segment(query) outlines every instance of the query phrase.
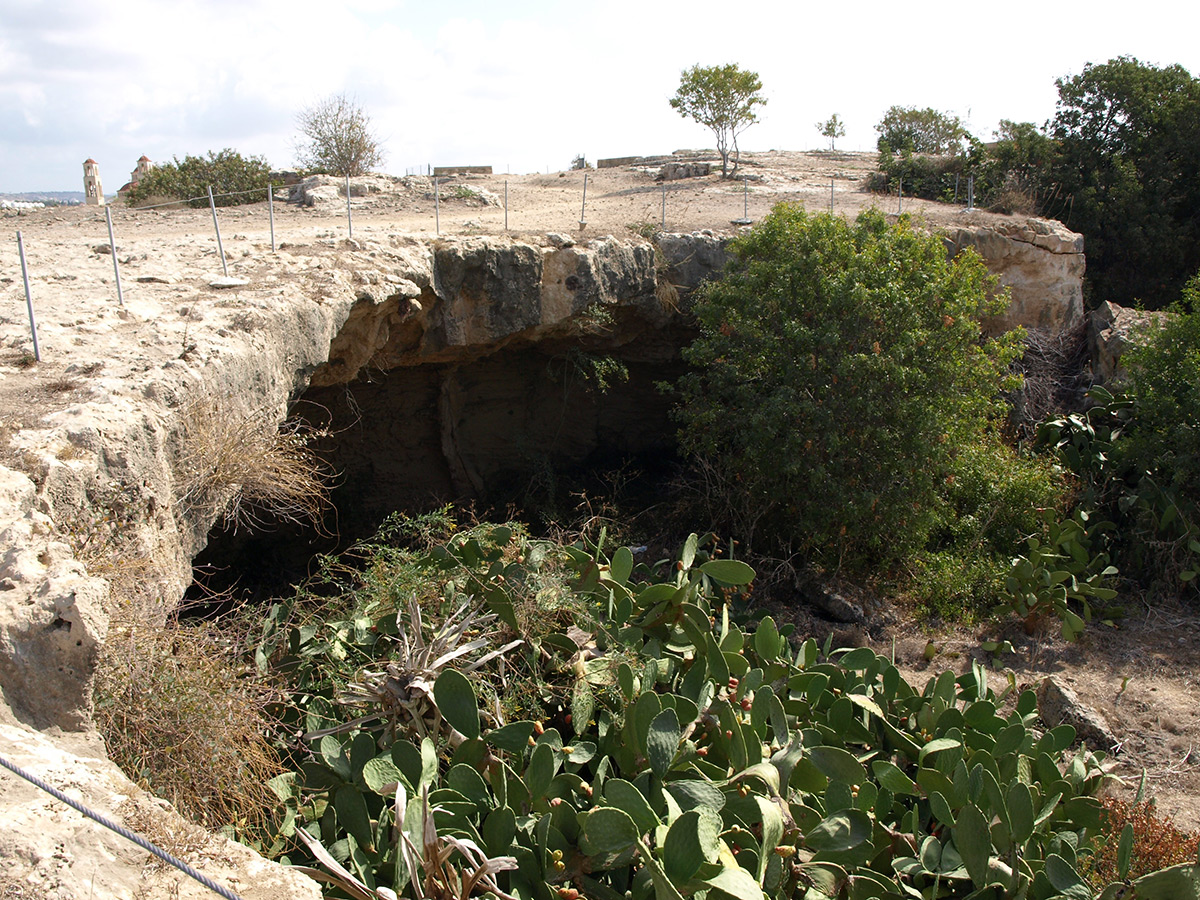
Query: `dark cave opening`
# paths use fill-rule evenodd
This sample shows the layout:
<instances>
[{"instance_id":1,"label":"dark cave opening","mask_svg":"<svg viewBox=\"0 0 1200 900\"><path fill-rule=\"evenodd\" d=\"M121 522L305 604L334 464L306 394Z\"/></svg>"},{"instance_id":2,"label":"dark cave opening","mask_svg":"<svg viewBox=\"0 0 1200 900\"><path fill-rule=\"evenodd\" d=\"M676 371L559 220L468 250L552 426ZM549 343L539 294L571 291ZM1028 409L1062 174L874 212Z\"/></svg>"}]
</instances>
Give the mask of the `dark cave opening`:
<instances>
[{"instance_id":1,"label":"dark cave opening","mask_svg":"<svg viewBox=\"0 0 1200 900\"><path fill-rule=\"evenodd\" d=\"M606 473L619 471L625 487L647 505L663 494L677 463L675 428L670 417L671 398L659 385L676 380L684 365L667 345L629 347L610 353L583 351L577 342L504 349L473 361L372 371L348 384L310 388L292 404L291 412L321 434L312 447L334 475L329 508L321 522L304 526L267 520L255 531L214 528L205 549L194 559L195 581L186 599L203 612L226 606L232 601L259 601L288 594L309 575L317 555L338 552L374 534L390 513L419 514L449 503L470 505L483 517L515 515L535 529L570 518L579 494L607 490Z\"/></svg>"}]
</instances>

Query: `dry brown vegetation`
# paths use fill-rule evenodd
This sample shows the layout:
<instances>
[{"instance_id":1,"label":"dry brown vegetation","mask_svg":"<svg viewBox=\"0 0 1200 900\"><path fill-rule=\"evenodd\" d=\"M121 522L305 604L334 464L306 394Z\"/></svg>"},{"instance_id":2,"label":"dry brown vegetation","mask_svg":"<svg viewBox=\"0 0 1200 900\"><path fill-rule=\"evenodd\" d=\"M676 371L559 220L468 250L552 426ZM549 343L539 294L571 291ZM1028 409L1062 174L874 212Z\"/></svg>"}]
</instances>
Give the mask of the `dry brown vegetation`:
<instances>
[{"instance_id":1,"label":"dry brown vegetation","mask_svg":"<svg viewBox=\"0 0 1200 900\"><path fill-rule=\"evenodd\" d=\"M256 676L237 661L237 648L208 623L184 624L176 618L157 626L142 617L120 615L114 618L96 675L94 719L113 760L142 787L171 802L188 817L213 829L232 824L239 835L258 830L275 799L265 783L281 771L267 738L266 695Z\"/></svg>"},{"instance_id":2,"label":"dry brown vegetation","mask_svg":"<svg viewBox=\"0 0 1200 900\"><path fill-rule=\"evenodd\" d=\"M326 504L329 474L308 447L314 434L295 422L277 427L269 411L262 408L239 414L230 401L202 400L191 405L182 418L179 456L176 465L181 505L202 517L222 516L229 527L252 527L265 515L277 520L316 524Z\"/></svg>"}]
</instances>

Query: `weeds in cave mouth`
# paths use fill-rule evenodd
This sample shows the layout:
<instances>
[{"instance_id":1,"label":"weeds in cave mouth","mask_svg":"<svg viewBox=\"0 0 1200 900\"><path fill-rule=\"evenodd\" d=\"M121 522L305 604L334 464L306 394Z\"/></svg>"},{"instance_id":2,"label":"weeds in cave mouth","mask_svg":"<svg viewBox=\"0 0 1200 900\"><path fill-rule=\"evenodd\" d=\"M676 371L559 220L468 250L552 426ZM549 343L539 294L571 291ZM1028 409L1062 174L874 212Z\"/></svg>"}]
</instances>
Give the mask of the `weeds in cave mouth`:
<instances>
[{"instance_id":1,"label":"weeds in cave mouth","mask_svg":"<svg viewBox=\"0 0 1200 900\"><path fill-rule=\"evenodd\" d=\"M278 425L266 407L240 413L230 408L230 401L207 399L192 404L182 417L178 457L175 467L181 507L204 518L222 517L226 526L236 531L239 527L256 528L268 517L279 521L319 526L321 515L327 506L331 473L310 448L312 442L325 434L293 419Z\"/></svg>"}]
</instances>

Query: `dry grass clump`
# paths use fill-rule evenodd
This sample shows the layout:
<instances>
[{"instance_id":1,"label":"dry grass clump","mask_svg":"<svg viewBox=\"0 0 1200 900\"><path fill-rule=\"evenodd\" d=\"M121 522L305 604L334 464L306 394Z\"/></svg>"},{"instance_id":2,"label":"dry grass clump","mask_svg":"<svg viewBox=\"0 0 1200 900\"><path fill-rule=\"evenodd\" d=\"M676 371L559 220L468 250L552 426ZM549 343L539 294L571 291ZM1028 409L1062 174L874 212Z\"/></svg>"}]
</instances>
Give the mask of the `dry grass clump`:
<instances>
[{"instance_id":1,"label":"dry grass clump","mask_svg":"<svg viewBox=\"0 0 1200 900\"><path fill-rule=\"evenodd\" d=\"M1041 422L1054 415L1080 408L1082 396L1091 382L1086 366L1088 355L1087 332L1087 317L1082 317L1070 328L1054 334L1038 329L1027 330L1024 354L1013 368L1023 376L1023 387L1013 399L1013 419L1023 436L1032 436Z\"/></svg>"},{"instance_id":2,"label":"dry grass clump","mask_svg":"<svg viewBox=\"0 0 1200 900\"><path fill-rule=\"evenodd\" d=\"M265 783L282 771L270 742L265 688L237 658L236 649L219 636L215 623L181 623L176 617L156 626L131 603L114 616L96 673L94 719L112 758L138 785L175 805L184 815L211 829L231 824L238 835L260 835L277 800Z\"/></svg>"},{"instance_id":3,"label":"dry grass clump","mask_svg":"<svg viewBox=\"0 0 1200 900\"><path fill-rule=\"evenodd\" d=\"M327 503L329 472L308 447L318 434L295 420L278 426L265 408L238 414L226 400L203 400L189 406L182 417L179 454L174 471L181 484L178 493L181 506L201 516L223 516L226 524L234 528L261 525L265 516L289 522L316 524Z\"/></svg>"},{"instance_id":4,"label":"dry grass clump","mask_svg":"<svg viewBox=\"0 0 1200 900\"><path fill-rule=\"evenodd\" d=\"M1098 890L1119 879L1117 856L1121 834L1126 824L1132 824L1134 837L1128 878L1132 880L1160 869L1182 863L1195 862L1200 844L1200 832L1187 832L1177 828L1169 817L1160 817L1155 813L1153 801L1131 803L1115 798L1105 798L1102 802L1102 814L1101 827L1104 838L1099 845L1086 874L1091 882Z\"/></svg>"}]
</instances>

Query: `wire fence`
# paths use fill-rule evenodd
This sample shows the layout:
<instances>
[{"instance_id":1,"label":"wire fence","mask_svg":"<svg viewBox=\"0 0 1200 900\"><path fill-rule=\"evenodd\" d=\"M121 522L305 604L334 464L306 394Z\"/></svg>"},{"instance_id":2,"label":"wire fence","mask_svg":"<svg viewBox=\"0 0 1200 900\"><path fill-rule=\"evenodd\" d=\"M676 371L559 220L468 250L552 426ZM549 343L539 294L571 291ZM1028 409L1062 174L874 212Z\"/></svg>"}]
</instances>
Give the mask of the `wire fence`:
<instances>
[{"instance_id":1,"label":"wire fence","mask_svg":"<svg viewBox=\"0 0 1200 900\"><path fill-rule=\"evenodd\" d=\"M142 836L115 823L106 817L63 793L36 776L0 756L0 766L20 777L104 827L136 844L161 860L169 864L227 900L243 900L240 896L228 888L212 880L191 866L156 845Z\"/></svg>"},{"instance_id":2,"label":"wire fence","mask_svg":"<svg viewBox=\"0 0 1200 900\"><path fill-rule=\"evenodd\" d=\"M223 278L230 282L227 258L224 249L217 201L221 199L263 197L267 202L271 252L278 250L275 223L275 184L268 184L262 187L233 191L215 192L210 185L205 194L130 207L135 211L177 208L206 203L211 213L217 253L221 263ZM16 234L35 362L41 361L33 299L22 232L18 230ZM105 204L105 216L118 305L124 307L125 299L112 214L112 204ZM433 188L435 234L441 236L441 186L456 176L431 174L429 178ZM733 225L743 226L752 224L749 211L750 177L742 177L742 216L729 220ZM353 239L354 225L352 202L353 190L350 177L346 175L344 186L346 225L348 238ZM580 203L578 224L581 231L587 227L589 172L584 172ZM668 181L663 179L660 188L659 228L665 231L668 223ZM503 182L503 228L509 231L509 183L506 178ZM834 209L834 181L830 180L830 212ZM451 196L462 197L457 193Z\"/></svg>"}]
</instances>

